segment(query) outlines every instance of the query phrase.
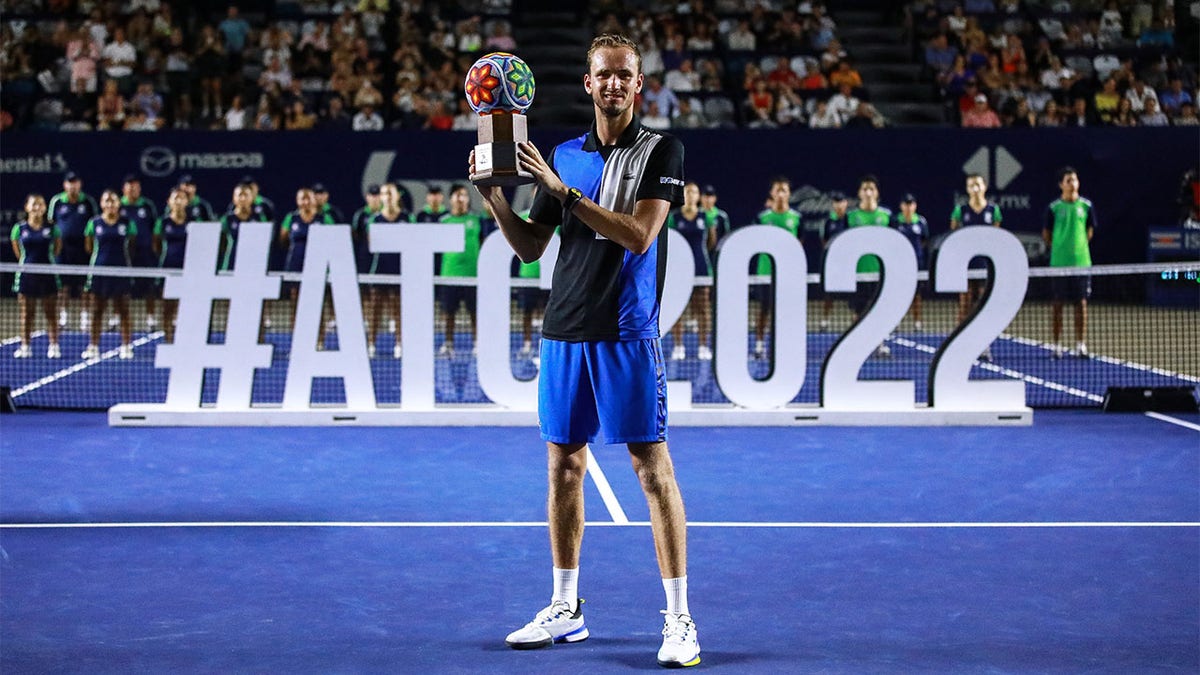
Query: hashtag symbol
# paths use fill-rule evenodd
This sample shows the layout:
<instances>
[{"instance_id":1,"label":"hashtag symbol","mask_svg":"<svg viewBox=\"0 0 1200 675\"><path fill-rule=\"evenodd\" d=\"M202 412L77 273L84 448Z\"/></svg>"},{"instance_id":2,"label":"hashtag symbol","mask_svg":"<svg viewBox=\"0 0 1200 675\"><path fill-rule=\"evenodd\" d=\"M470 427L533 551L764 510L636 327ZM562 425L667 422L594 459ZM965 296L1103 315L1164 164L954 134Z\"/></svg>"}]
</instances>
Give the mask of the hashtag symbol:
<instances>
[{"instance_id":1,"label":"hashtag symbol","mask_svg":"<svg viewBox=\"0 0 1200 675\"><path fill-rule=\"evenodd\" d=\"M220 373L216 409L246 409L250 406L254 369L270 367L273 346L258 343L258 334L264 300L279 298L281 279L265 274L272 227L270 223L243 223L238 237L235 268L232 275L218 275L216 271L221 231L219 223L190 223L187 232L187 244L182 275L167 278L163 297L179 299L174 343L160 346L156 352L155 367L171 369L165 405L176 410L195 410L200 404L205 369L219 369ZM208 339L213 303L217 299L229 299L229 312L224 344L209 344Z\"/></svg>"}]
</instances>

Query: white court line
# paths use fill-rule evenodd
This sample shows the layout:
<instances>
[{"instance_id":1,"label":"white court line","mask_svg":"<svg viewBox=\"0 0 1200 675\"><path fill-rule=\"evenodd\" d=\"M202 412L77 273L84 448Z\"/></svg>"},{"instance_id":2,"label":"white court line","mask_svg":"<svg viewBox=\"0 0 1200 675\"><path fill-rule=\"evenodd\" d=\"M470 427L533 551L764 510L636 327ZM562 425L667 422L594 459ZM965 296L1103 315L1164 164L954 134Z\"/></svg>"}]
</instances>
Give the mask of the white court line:
<instances>
[{"instance_id":1,"label":"white court line","mask_svg":"<svg viewBox=\"0 0 1200 675\"><path fill-rule=\"evenodd\" d=\"M1180 426L1196 431L1200 431L1200 425L1152 411L1148 411L1144 413L1148 417Z\"/></svg>"},{"instance_id":2,"label":"white court line","mask_svg":"<svg viewBox=\"0 0 1200 675\"><path fill-rule=\"evenodd\" d=\"M614 523L622 525L629 524L629 520L618 501L612 488L589 447L586 447L587 473L590 474L597 487Z\"/></svg>"},{"instance_id":3,"label":"white court line","mask_svg":"<svg viewBox=\"0 0 1200 675\"><path fill-rule=\"evenodd\" d=\"M22 338L19 336L14 336L0 341L0 347L6 347L21 342ZM30 339L41 337L47 333L43 330L31 332Z\"/></svg>"},{"instance_id":4,"label":"white court line","mask_svg":"<svg viewBox=\"0 0 1200 675\"><path fill-rule=\"evenodd\" d=\"M1103 397L1089 392L1007 368L1002 367L995 364L976 359L975 365L983 369L1049 389L1082 398L1099 403L1103 402ZM899 337L894 337L889 339L894 343L922 352L932 354L937 351L934 347Z\"/></svg>"},{"instance_id":5,"label":"white court line","mask_svg":"<svg viewBox=\"0 0 1200 675\"><path fill-rule=\"evenodd\" d=\"M99 357L82 361L12 391L11 396L15 398L45 386L100 362L118 356L120 347L102 353ZM157 331L148 334L132 342L132 347L136 348L165 336L164 331Z\"/></svg>"},{"instance_id":6,"label":"white court line","mask_svg":"<svg viewBox=\"0 0 1200 675\"><path fill-rule=\"evenodd\" d=\"M213 521L209 522L128 522L74 523L0 523L0 529L106 529L203 528L539 528L548 526L547 522L529 521L431 521L427 522L403 521ZM1174 521L1073 521L1051 522L767 522L699 521L687 523L690 528L770 529L977 529L1118 528L1200 528L1200 522ZM586 527L651 527L648 521L628 521L622 522L599 521L586 523Z\"/></svg>"}]
</instances>

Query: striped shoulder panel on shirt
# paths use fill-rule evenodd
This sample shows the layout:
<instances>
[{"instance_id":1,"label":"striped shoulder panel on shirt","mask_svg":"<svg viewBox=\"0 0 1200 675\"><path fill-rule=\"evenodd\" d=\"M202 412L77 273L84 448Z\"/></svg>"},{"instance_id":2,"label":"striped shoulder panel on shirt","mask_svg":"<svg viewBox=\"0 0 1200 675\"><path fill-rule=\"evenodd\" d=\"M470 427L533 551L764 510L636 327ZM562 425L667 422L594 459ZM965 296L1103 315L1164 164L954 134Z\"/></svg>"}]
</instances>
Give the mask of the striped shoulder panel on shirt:
<instances>
[{"instance_id":1,"label":"striped shoulder panel on shirt","mask_svg":"<svg viewBox=\"0 0 1200 675\"><path fill-rule=\"evenodd\" d=\"M632 214L637 198L637 192L650 157L656 145L664 139L662 135L642 128L634 142L628 147L617 147L606 160L597 199L598 205L617 213Z\"/></svg>"}]
</instances>

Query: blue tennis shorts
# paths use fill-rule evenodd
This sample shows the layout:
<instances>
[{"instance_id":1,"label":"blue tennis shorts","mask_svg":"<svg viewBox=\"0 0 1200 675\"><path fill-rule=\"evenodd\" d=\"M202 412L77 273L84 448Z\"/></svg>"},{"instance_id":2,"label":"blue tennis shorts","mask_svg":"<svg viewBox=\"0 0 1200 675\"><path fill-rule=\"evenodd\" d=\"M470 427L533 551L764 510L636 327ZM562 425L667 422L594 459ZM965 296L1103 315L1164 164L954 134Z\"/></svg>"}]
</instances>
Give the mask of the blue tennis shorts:
<instances>
[{"instance_id":1,"label":"blue tennis shorts","mask_svg":"<svg viewBox=\"0 0 1200 675\"><path fill-rule=\"evenodd\" d=\"M567 342L543 338L541 345L541 371L539 381L539 416L542 439L550 442L568 444L602 441L609 444L665 441L667 419L665 368L659 338L625 341Z\"/></svg>"}]
</instances>

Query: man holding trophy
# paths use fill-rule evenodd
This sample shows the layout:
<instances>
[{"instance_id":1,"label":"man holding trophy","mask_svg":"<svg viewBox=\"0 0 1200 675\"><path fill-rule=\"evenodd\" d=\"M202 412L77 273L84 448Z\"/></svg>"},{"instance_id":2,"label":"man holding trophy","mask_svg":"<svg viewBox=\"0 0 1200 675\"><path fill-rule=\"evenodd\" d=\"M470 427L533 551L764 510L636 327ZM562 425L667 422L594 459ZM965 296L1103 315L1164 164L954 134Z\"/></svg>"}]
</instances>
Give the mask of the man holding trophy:
<instances>
[{"instance_id":1,"label":"man holding trophy","mask_svg":"<svg viewBox=\"0 0 1200 675\"><path fill-rule=\"evenodd\" d=\"M550 605L505 640L512 649L529 649L584 640L589 636L577 592L579 562L584 524L583 486L589 442L626 443L649 506L656 554L668 603L658 663L666 667L696 666L700 661L697 633L687 605L686 518L666 440L666 385L658 322L666 253L665 220L670 209L682 203L684 149L678 139L642 127L634 112L635 98L644 83L639 48L624 36L605 34L592 40L582 84L594 102L595 120L590 132L556 146L546 159L527 138L524 112L533 99L533 78L527 66L511 54L484 55L469 72L465 89L473 108L480 114L480 143L470 155L469 172L509 243L523 263L539 259L560 224L562 241L544 321L539 388L539 428L548 448L549 476L548 516L553 563L554 589ZM536 181L538 190L528 221L515 214L501 187Z\"/></svg>"}]
</instances>

